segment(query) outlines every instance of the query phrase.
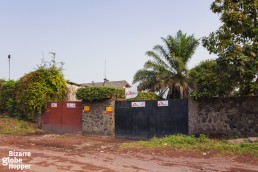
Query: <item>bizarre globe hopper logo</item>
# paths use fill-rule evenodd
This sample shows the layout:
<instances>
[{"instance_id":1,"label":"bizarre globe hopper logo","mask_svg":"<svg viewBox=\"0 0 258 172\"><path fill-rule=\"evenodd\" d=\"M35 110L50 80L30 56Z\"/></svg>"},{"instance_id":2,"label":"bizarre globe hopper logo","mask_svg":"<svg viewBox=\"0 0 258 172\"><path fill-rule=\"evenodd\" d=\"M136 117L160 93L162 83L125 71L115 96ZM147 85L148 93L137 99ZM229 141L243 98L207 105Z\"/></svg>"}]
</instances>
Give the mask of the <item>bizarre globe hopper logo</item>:
<instances>
[{"instance_id":1,"label":"bizarre globe hopper logo","mask_svg":"<svg viewBox=\"0 0 258 172\"><path fill-rule=\"evenodd\" d=\"M10 150L7 157L3 157L2 160L2 165L8 168L8 169L19 170L26 170L31 168L31 165L30 164L26 164L23 162L23 158L26 157L31 157L31 152L19 152L14 150Z\"/></svg>"}]
</instances>

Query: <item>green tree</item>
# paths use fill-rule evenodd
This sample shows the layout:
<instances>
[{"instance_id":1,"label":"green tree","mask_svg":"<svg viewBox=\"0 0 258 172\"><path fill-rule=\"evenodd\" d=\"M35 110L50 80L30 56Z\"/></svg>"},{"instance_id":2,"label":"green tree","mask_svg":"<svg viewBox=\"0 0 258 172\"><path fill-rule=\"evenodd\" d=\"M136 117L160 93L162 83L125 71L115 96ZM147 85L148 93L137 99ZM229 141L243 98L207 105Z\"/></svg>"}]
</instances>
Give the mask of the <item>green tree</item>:
<instances>
[{"instance_id":1,"label":"green tree","mask_svg":"<svg viewBox=\"0 0 258 172\"><path fill-rule=\"evenodd\" d=\"M8 113L11 117L14 113L15 109L15 97L16 91L15 93L16 86L16 82L12 80L4 82L3 81L0 87L0 113Z\"/></svg>"},{"instance_id":2,"label":"green tree","mask_svg":"<svg viewBox=\"0 0 258 172\"><path fill-rule=\"evenodd\" d=\"M0 88L2 85L5 81L6 80L0 79Z\"/></svg>"},{"instance_id":3,"label":"green tree","mask_svg":"<svg viewBox=\"0 0 258 172\"><path fill-rule=\"evenodd\" d=\"M257 24L258 0L215 0L211 5L211 10L215 13L220 15L220 19L223 24L216 32L212 32L209 36L202 38L203 46L207 48L210 53L214 53L218 55L217 63L221 76L224 76L222 82L226 82L230 85L236 86L231 91L238 88L238 95L253 95L257 93L257 89L258 61L258 28Z\"/></svg>"},{"instance_id":4,"label":"green tree","mask_svg":"<svg viewBox=\"0 0 258 172\"><path fill-rule=\"evenodd\" d=\"M152 58L152 60L147 61L144 65L143 69L138 70L134 76L133 83L138 83L139 90L146 90L160 93L159 96L164 96L167 92L167 98L187 98L188 94L188 74L187 63L194 53L196 49L199 44L198 40L192 35L188 36L180 30L174 37L170 35L165 38L160 38L164 41L164 46L160 45L154 46L152 51L147 51L146 55Z\"/></svg>"},{"instance_id":5,"label":"green tree","mask_svg":"<svg viewBox=\"0 0 258 172\"><path fill-rule=\"evenodd\" d=\"M197 99L204 98L208 98L216 96L222 96L229 95L233 94L232 89L233 91L234 85L230 85L226 82L222 82L222 80L223 76L219 75L218 72L217 64L215 60L205 60L207 61L202 61L200 64L193 68L189 71L189 76L190 94L193 98Z\"/></svg>"},{"instance_id":6,"label":"green tree","mask_svg":"<svg viewBox=\"0 0 258 172\"><path fill-rule=\"evenodd\" d=\"M17 104L21 117L27 118L31 120L35 119L36 115L40 115L42 111L46 108L47 101L60 101L65 96L66 92L66 82L63 75L62 70L62 63L60 67L58 62L57 64L54 59L50 62L43 62L38 68L38 69L23 76L18 82L16 92L17 90L16 99Z\"/></svg>"}]
</instances>

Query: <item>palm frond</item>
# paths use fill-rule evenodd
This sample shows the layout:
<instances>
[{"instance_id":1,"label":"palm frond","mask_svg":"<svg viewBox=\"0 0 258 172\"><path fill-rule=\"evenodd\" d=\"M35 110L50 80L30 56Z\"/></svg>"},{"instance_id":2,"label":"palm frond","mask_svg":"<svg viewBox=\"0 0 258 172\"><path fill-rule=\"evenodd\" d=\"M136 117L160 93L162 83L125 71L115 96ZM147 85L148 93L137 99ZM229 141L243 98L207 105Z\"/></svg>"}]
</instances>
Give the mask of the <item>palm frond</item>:
<instances>
[{"instance_id":1,"label":"palm frond","mask_svg":"<svg viewBox=\"0 0 258 172\"><path fill-rule=\"evenodd\" d=\"M169 35L165 38L160 38L164 41L164 46L160 45L154 46L152 50L146 52L146 56L147 55L153 59L148 61L144 64L144 68L135 73L133 83L138 83L141 90L150 90L155 91L164 96L166 93L171 94L167 96L172 98L178 97L182 98L186 98L188 93L188 74L187 63L194 53L196 49L199 44L199 40L195 39L193 35L188 36L180 30L173 36Z\"/></svg>"},{"instance_id":2,"label":"palm frond","mask_svg":"<svg viewBox=\"0 0 258 172\"><path fill-rule=\"evenodd\" d=\"M170 70L174 72L175 72L173 68L171 68L171 66L165 62L162 58L163 57L161 57L156 53L153 51L147 51L146 54L147 55L151 57L158 63L163 66L168 70ZM160 45L157 45L154 47L158 46Z\"/></svg>"}]
</instances>

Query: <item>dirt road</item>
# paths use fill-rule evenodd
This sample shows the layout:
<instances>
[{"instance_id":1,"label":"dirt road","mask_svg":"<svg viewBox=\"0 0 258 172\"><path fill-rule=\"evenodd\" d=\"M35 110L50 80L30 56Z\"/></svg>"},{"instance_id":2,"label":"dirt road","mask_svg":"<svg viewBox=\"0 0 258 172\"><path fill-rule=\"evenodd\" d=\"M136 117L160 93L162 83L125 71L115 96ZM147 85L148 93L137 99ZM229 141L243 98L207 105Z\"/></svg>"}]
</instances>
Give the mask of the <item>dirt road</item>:
<instances>
[{"instance_id":1,"label":"dirt road","mask_svg":"<svg viewBox=\"0 0 258 172\"><path fill-rule=\"evenodd\" d=\"M120 144L130 141L124 140L118 140L110 137L87 135L42 135L22 136L0 135L0 159L1 157L0 171L8 172L17 171L16 169L9 169L9 166L3 166L3 158L9 157L9 151L17 152L30 152L32 156L23 156L17 157L22 159L22 163L17 164L30 165L30 169L26 169L26 171L45 172L70 172L68 171L77 172L91 171L108 172L148 172L188 172L192 171L196 172L201 171L232 171L251 172L258 171L258 159L244 156L240 157L229 157L231 156L222 157L214 152L186 151L178 150L170 148L148 149L121 149Z\"/></svg>"}]
</instances>

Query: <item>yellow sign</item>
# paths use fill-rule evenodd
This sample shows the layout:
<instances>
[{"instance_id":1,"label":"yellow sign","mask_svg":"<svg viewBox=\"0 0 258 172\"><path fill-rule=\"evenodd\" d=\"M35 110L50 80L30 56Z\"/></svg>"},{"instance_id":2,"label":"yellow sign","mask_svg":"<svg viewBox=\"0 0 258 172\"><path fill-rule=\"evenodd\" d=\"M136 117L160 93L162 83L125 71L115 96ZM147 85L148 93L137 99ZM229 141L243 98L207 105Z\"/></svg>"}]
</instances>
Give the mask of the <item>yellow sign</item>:
<instances>
[{"instance_id":1,"label":"yellow sign","mask_svg":"<svg viewBox=\"0 0 258 172\"><path fill-rule=\"evenodd\" d=\"M106 113L112 113L112 107L106 107Z\"/></svg>"},{"instance_id":2,"label":"yellow sign","mask_svg":"<svg viewBox=\"0 0 258 172\"><path fill-rule=\"evenodd\" d=\"M88 106L84 106L84 112L89 112L90 111L90 107Z\"/></svg>"}]
</instances>

